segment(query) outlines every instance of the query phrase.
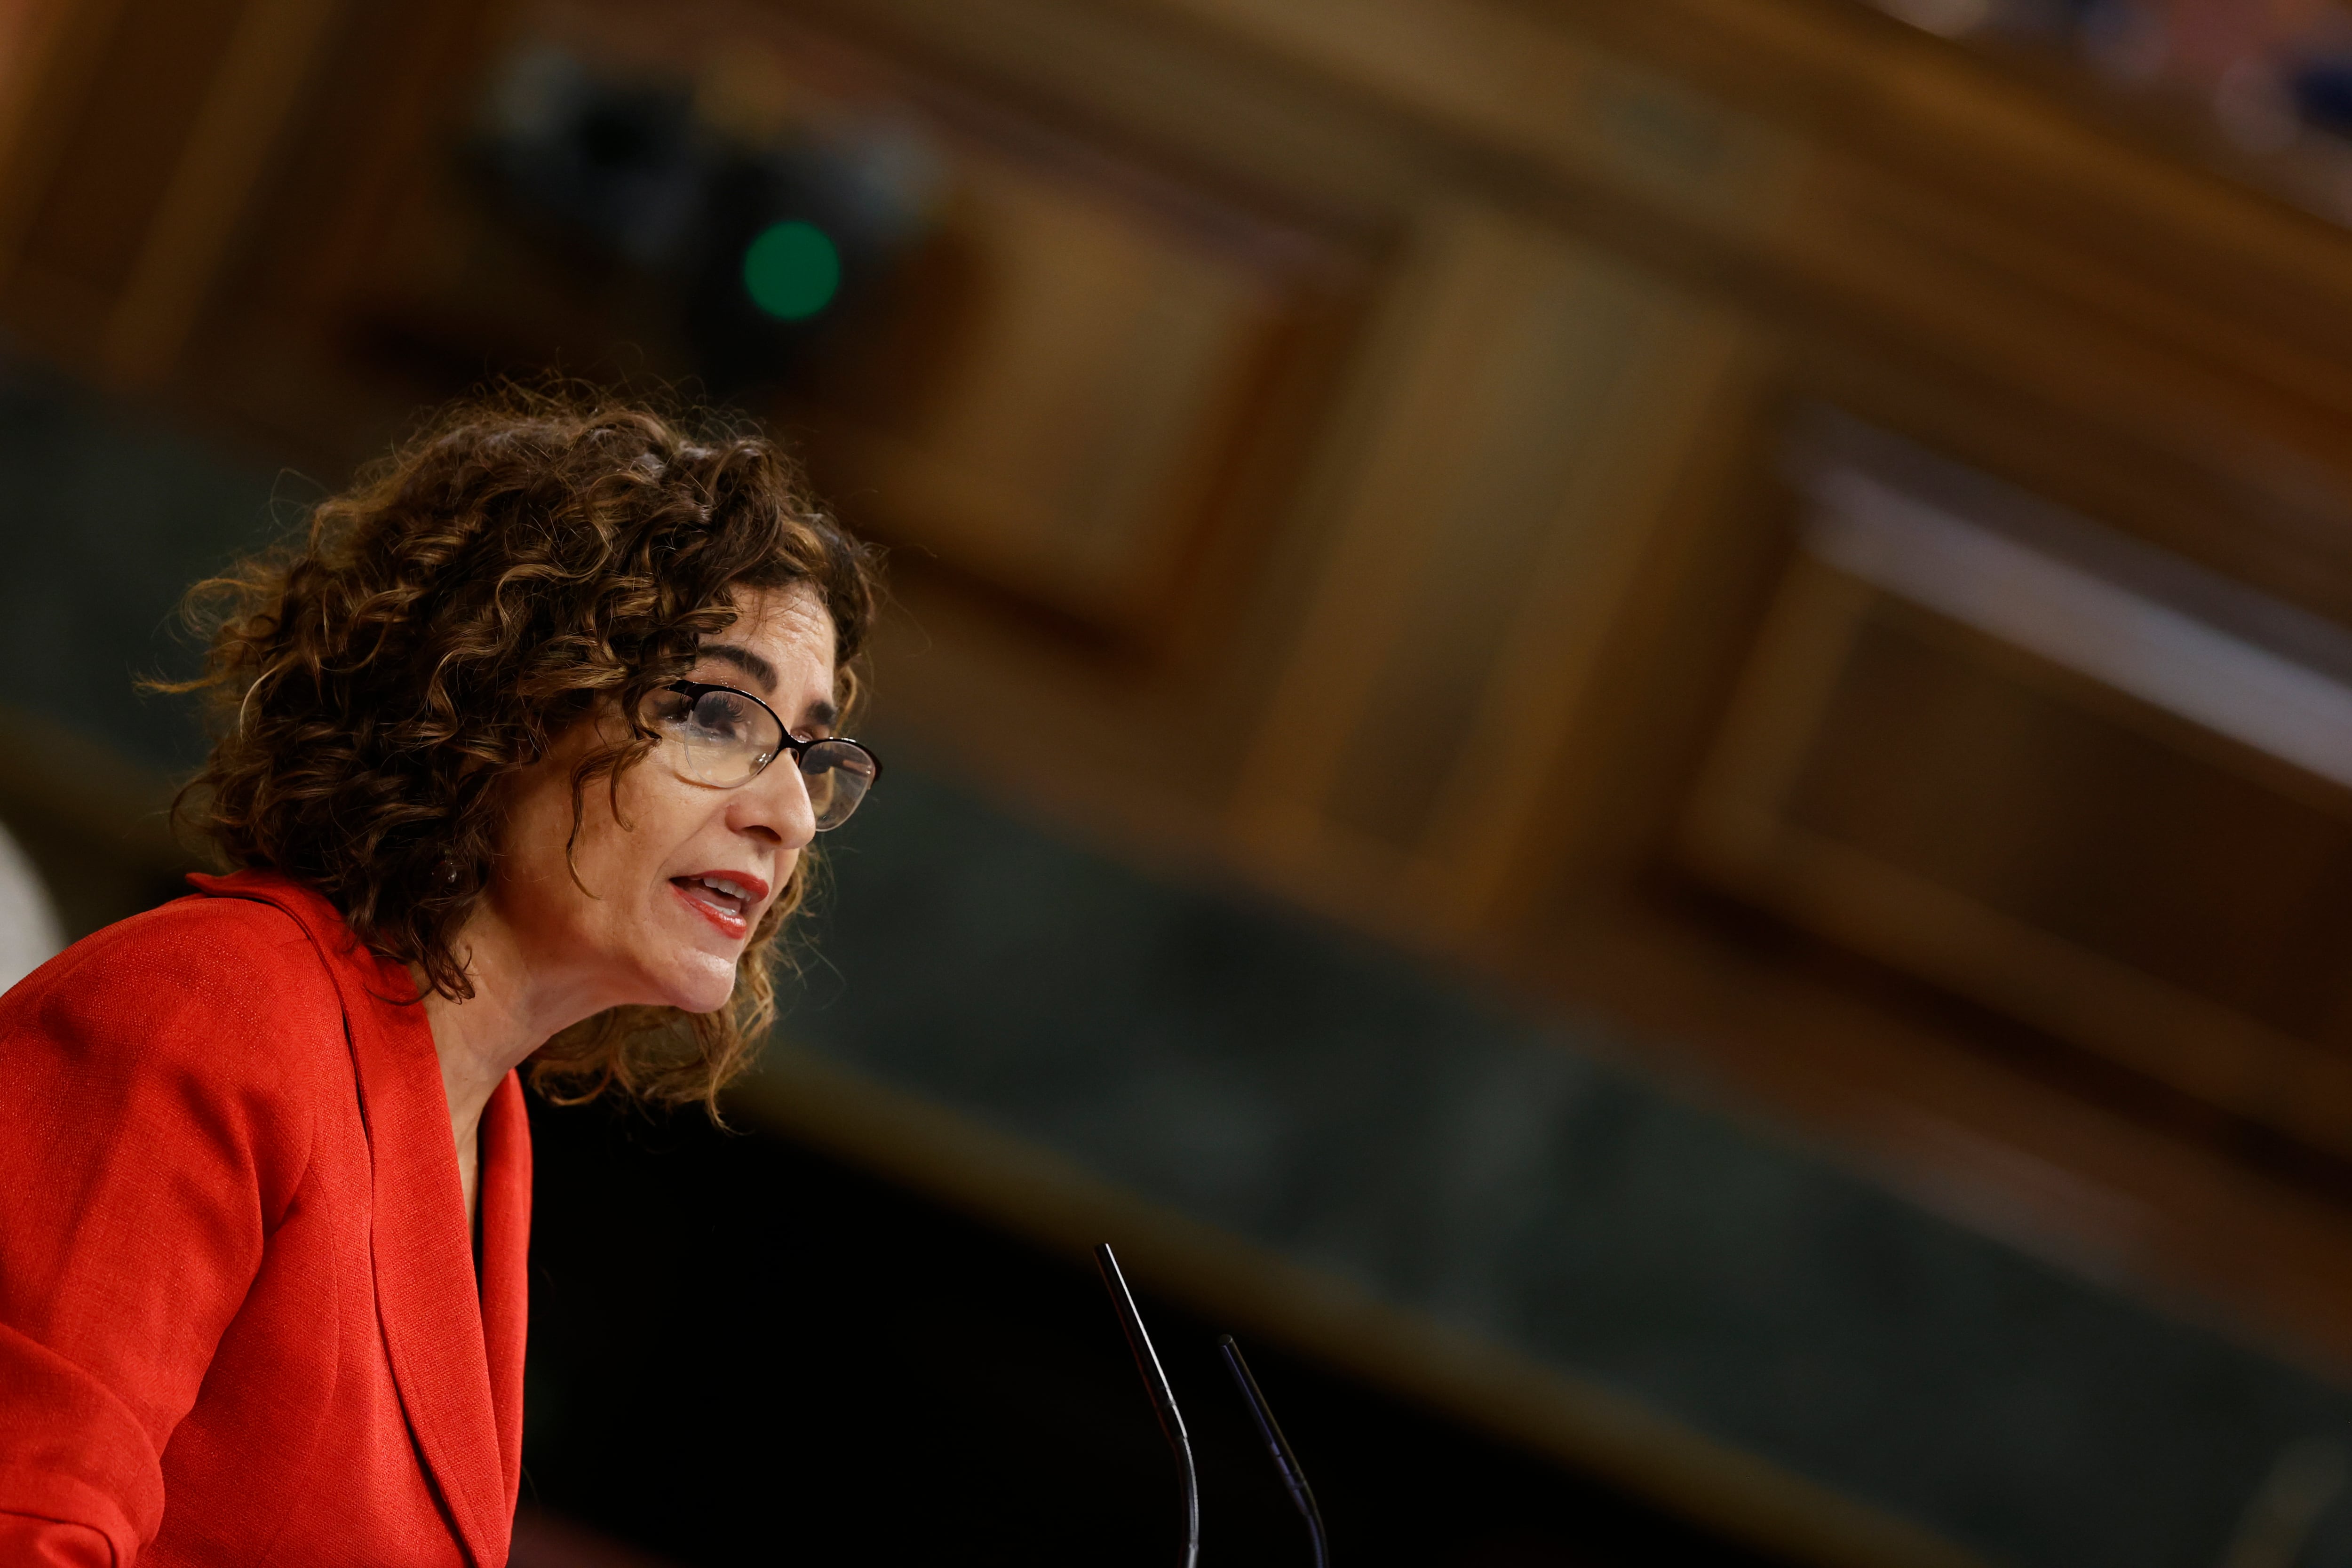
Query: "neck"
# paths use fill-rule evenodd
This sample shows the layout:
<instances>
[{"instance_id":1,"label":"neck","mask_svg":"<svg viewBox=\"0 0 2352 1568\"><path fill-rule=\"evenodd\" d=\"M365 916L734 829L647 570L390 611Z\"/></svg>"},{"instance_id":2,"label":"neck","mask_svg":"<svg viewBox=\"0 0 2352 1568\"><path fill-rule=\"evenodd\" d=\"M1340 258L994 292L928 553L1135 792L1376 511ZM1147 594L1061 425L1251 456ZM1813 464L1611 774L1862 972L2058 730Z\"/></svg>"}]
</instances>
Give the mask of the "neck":
<instances>
[{"instance_id":1,"label":"neck","mask_svg":"<svg viewBox=\"0 0 2352 1568\"><path fill-rule=\"evenodd\" d=\"M501 1079L554 1035L596 1011L598 1006L567 987L551 986L534 972L513 930L485 906L461 929L456 947L466 962L475 994L460 1002L428 991L423 1003L439 1063L468 1215L476 1204L477 1137L481 1113Z\"/></svg>"}]
</instances>

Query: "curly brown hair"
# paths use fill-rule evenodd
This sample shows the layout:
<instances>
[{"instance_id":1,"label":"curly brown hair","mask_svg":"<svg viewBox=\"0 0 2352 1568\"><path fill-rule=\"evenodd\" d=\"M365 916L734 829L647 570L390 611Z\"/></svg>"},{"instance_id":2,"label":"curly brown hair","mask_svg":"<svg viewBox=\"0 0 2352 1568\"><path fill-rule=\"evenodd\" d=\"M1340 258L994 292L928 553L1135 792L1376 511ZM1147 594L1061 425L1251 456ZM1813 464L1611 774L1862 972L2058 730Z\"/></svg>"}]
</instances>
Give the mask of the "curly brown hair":
<instances>
[{"instance_id":1,"label":"curly brown hair","mask_svg":"<svg viewBox=\"0 0 2352 1568\"><path fill-rule=\"evenodd\" d=\"M209 647L202 676L173 688L210 697L216 739L207 764L183 794L180 810L230 866L279 870L320 890L372 951L422 973L427 988L455 999L472 995L472 982L453 942L488 888L504 782L603 703L634 716L645 694L688 673L701 639L733 622L732 591L807 584L832 614L844 710L853 700L877 595L874 556L814 504L795 465L767 438L699 416L672 416L593 393L511 389L451 407L313 510L299 539L193 589L187 610ZM729 1007L706 1016L661 1007L614 1008L556 1037L532 1058L533 1082L562 1100L584 1100L610 1088L648 1100L712 1104L774 1016L774 944L814 871L805 854L741 955ZM627 740L592 748L572 773L575 838L586 789L641 761L656 739L638 724Z\"/></svg>"}]
</instances>

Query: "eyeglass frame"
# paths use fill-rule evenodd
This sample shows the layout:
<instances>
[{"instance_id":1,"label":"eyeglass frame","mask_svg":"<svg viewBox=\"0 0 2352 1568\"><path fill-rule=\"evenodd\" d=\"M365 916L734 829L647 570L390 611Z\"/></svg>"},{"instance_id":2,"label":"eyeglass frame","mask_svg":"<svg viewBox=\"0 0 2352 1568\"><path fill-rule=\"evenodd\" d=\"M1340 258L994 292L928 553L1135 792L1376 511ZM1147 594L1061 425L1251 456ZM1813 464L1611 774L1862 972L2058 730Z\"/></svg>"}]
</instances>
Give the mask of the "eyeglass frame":
<instances>
[{"instance_id":1,"label":"eyeglass frame","mask_svg":"<svg viewBox=\"0 0 2352 1568\"><path fill-rule=\"evenodd\" d=\"M799 739L772 706L753 693L721 683L706 683L683 679L652 688L648 692L673 691L688 696L691 702L698 702L702 695L721 690L746 699L771 715L782 737L781 746L757 766L750 776L734 784L709 784L708 781L695 780L708 787L728 789L740 788L761 776L778 757L788 751L795 757L795 773L808 750L822 743L839 742L857 748L872 763L874 769L866 784L868 794L882 776L884 763L870 746L850 736L828 735L808 740Z\"/></svg>"}]
</instances>

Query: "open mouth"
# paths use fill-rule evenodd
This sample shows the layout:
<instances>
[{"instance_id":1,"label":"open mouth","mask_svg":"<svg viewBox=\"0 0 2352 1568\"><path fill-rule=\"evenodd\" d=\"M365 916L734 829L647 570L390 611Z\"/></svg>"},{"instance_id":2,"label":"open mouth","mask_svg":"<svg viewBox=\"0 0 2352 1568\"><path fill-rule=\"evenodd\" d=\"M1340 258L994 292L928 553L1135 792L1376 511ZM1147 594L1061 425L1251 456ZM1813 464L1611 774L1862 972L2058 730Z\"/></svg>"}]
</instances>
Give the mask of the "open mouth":
<instances>
[{"instance_id":1,"label":"open mouth","mask_svg":"<svg viewBox=\"0 0 2352 1568\"><path fill-rule=\"evenodd\" d=\"M758 900L758 892L743 884L719 875L702 875L674 878L671 881L688 901L730 936L741 936L748 929L749 916Z\"/></svg>"}]
</instances>

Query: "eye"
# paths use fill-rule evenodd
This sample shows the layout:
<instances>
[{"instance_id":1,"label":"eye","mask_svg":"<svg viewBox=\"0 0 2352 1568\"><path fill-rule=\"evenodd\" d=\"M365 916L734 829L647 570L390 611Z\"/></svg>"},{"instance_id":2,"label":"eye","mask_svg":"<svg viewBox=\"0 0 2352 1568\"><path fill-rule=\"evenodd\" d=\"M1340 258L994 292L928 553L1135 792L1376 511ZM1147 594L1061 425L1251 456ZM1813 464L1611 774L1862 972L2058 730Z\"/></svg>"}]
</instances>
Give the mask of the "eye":
<instances>
[{"instance_id":1,"label":"eye","mask_svg":"<svg viewBox=\"0 0 2352 1568\"><path fill-rule=\"evenodd\" d=\"M651 726L675 732L690 721L693 701L685 693L665 689L655 690L646 696L640 710L645 721Z\"/></svg>"},{"instance_id":2,"label":"eye","mask_svg":"<svg viewBox=\"0 0 2352 1568\"><path fill-rule=\"evenodd\" d=\"M732 691L718 690L704 693L694 701L689 721L693 729L709 739L730 742L749 742L752 729L751 703Z\"/></svg>"}]
</instances>

